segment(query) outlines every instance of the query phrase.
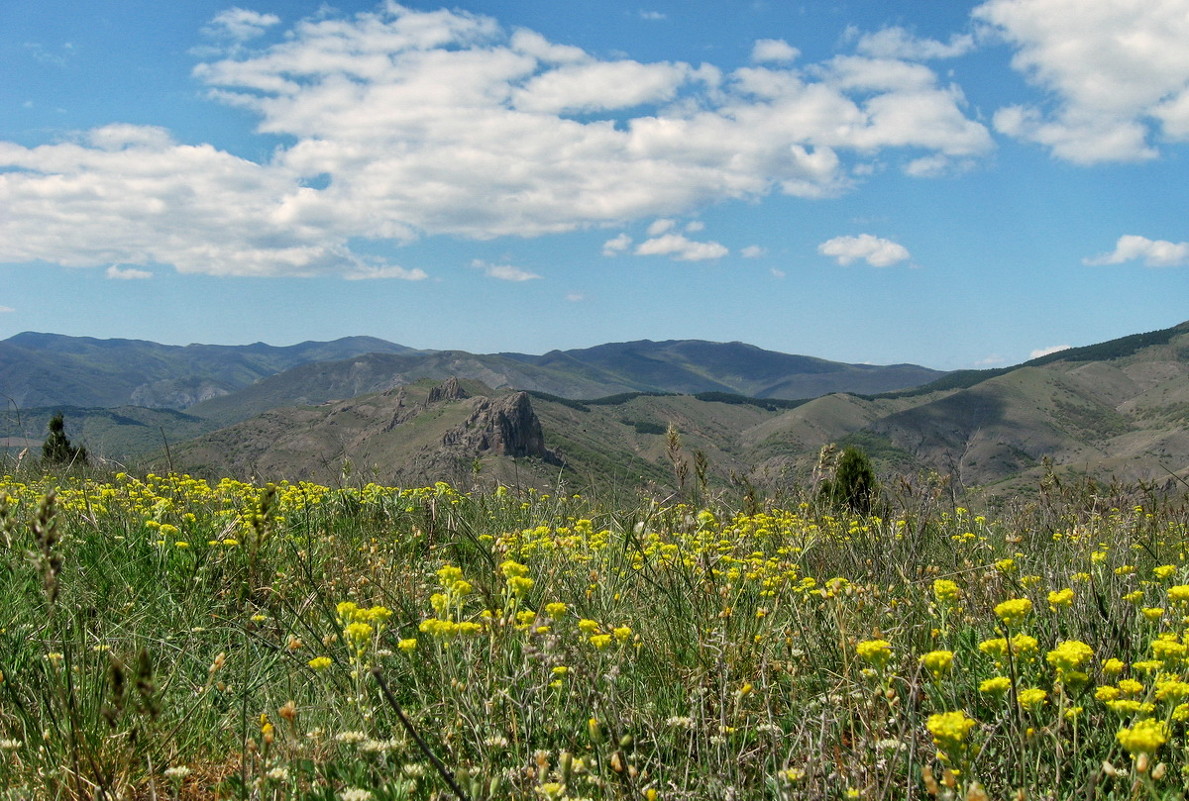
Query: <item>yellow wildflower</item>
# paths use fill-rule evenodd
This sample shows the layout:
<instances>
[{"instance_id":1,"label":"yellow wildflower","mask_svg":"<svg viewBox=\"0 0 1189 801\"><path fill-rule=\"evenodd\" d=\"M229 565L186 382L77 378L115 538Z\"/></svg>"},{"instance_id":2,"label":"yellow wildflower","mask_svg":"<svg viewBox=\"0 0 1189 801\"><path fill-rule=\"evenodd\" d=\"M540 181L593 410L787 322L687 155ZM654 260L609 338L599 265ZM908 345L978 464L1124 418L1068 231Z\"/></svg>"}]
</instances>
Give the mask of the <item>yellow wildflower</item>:
<instances>
[{"instance_id":1,"label":"yellow wildflower","mask_svg":"<svg viewBox=\"0 0 1189 801\"><path fill-rule=\"evenodd\" d=\"M965 741L970 730L977 725L977 721L968 717L963 710L930 715L925 726L933 738L933 743L943 752L951 758L963 749Z\"/></svg>"},{"instance_id":2,"label":"yellow wildflower","mask_svg":"<svg viewBox=\"0 0 1189 801\"><path fill-rule=\"evenodd\" d=\"M940 679L942 675L948 673L952 668L954 657L954 652L947 650L935 650L923 655L920 659L921 663L934 679Z\"/></svg>"},{"instance_id":3,"label":"yellow wildflower","mask_svg":"<svg viewBox=\"0 0 1189 801\"><path fill-rule=\"evenodd\" d=\"M1050 608L1054 611L1059 608L1066 608L1072 605L1074 597L1074 592L1070 587L1065 589L1049 592L1047 598Z\"/></svg>"},{"instance_id":4,"label":"yellow wildflower","mask_svg":"<svg viewBox=\"0 0 1189 801\"><path fill-rule=\"evenodd\" d=\"M859 642L856 647L856 652L861 659L877 667L881 668L887 664L892 655L892 650L889 642L881 639Z\"/></svg>"},{"instance_id":5,"label":"yellow wildflower","mask_svg":"<svg viewBox=\"0 0 1189 801\"><path fill-rule=\"evenodd\" d=\"M1006 676L996 676L991 678L984 680L979 684L979 692L990 695L1003 695L1011 688L1011 679Z\"/></svg>"},{"instance_id":6,"label":"yellow wildflower","mask_svg":"<svg viewBox=\"0 0 1189 801\"><path fill-rule=\"evenodd\" d=\"M1018 692L1017 696L1017 700L1021 708L1030 711L1036 711L1042 707L1046 702L1047 694L1045 690L1038 688L1028 688Z\"/></svg>"},{"instance_id":7,"label":"yellow wildflower","mask_svg":"<svg viewBox=\"0 0 1189 801\"><path fill-rule=\"evenodd\" d=\"M936 579L933 584L933 592L936 599L941 602L948 604L953 604L960 600L961 594L961 590L958 584L952 580L942 579Z\"/></svg>"},{"instance_id":8,"label":"yellow wildflower","mask_svg":"<svg viewBox=\"0 0 1189 801\"><path fill-rule=\"evenodd\" d=\"M1033 605L1031 600L1027 598L1017 598L1002 602L993 609L995 613L1005 625L1013 627L1021 624L1032 611Z\"/></svg>"},{"instance_id":9,"label":"yellow wildflower","mask_svg":"<svg viewBox=\"0 0 1189 801\"><path fill-rule=\"evenodd\" d=\"M1151 718L1138 721L1130 728L1122 728L1116 733L1116 738L1122 747L1132 755L1147 754L1152 754L1169 739L1169 733L1168 724Z\"/></svg>"}]
</instances>

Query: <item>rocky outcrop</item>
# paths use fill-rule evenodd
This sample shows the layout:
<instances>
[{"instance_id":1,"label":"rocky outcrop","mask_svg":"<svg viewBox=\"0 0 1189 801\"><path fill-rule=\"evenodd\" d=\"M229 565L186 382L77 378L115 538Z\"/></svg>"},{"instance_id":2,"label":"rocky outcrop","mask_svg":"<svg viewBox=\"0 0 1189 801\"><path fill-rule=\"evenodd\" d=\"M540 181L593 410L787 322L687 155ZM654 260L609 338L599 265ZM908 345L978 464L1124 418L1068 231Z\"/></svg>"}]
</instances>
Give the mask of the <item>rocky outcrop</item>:
<instances>
[{"instance_id":1,"label":"rocky outcrop","mask_svg":"<svg viewBox=\"0 0 1189 801\"><path fill-rule=\"evenodd\" d=\"M518 392L500 399L483 399L478 402L469 418L462 425L445 432L442 441L443 446L469 453L538 458L552 464L561 464L558 455L546 448L541 423L534 410L527 392Z\"/></svg>"},{"instance_id":2,"label":"rocky outcrop","mask_svg":"<svg viewBox=\"0 0 1189 801\"><path fill-rule=\"evenodd\" d=\"M441 384L434 387L430 392L426 400L427 405L445 401L461 400L471 396L464 390L456 377L450 377Z\"/></svg>"},{"instance_id":3,"label":"rocky outcrop","mask_svg":"<svg viewBox=\"0 0 1189 801\"><path fill-rule=\"evenodd\" d=\"M143 384L132 390L130 397L131 405L149 408L167 408L181 410L200 402L230 394L230 390L226 387L209 380L195 378L191 379L169 379Z\"/></svg>"}]
</instances>

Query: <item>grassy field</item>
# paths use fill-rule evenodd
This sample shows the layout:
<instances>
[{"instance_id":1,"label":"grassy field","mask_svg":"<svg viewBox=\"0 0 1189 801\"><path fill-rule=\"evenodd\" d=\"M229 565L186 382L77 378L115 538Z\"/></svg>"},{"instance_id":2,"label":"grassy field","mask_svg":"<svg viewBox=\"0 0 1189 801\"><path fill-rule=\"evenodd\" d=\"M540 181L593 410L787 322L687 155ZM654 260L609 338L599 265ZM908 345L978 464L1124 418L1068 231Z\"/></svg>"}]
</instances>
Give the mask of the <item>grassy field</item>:
<instances>
[{"instance_id":1,"label":"grassy field","mask_svg":"<svg viewBox=\"0 0 1189 801\"><path fill-rule=\"evenodd\" d=\"M1047 488L1034 500L991 520L923 492L876 517L853 519L792 498L770 507L708 499L703 505L661 505L645 499L609 509L581 496L522 493L461 494L445 484L416 489L205 483L185 476L120 476L109 479L5 477L1 488L0 799L468 799L1182 798L1189 773L1189 516L1183 506Z\"/></svg>"}]
</instances>

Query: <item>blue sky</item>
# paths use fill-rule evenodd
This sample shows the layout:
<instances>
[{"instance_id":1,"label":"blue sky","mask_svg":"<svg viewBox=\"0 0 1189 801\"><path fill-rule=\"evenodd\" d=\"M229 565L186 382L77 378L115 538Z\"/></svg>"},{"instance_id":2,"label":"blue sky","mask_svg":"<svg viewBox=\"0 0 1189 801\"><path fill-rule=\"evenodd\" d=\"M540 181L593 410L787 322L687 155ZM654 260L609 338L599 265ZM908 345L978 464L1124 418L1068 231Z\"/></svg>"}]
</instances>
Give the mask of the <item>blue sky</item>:
<instances>
[{"instance_id":1,"label":"blue sky","mask_svg":"<svg viewBox=\"0 0 1189 801\"><path fill-rule=\"evenodd\" d=\"M0 338L27 330L176 343L281 344L366 333L414 347L536 353L634 339L701 338L854 362L913 362L944 369L1015 364L1041 352L1174 325L1189 317L1189 0L816 0L812 2L465 0L454 5L190 0L41 0L0 4Z\"/></svg>"}]
</instances>

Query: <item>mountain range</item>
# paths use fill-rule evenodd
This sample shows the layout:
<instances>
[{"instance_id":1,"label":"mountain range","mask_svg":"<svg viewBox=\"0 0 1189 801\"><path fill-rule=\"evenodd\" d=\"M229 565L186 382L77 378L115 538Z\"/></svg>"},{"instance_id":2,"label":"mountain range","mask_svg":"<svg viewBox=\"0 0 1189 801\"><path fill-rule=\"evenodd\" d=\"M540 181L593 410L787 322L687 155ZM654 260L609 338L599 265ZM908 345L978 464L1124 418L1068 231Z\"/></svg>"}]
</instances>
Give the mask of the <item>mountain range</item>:
<instances>
[{"instance_id":1,"label":"mountain range","mask_svg":"<svg viewBox=\"0 0 1189 801\"><path fill-rule=\"evenodd\" d=\"M1007 493L1036 482L1044 472L1169 483L1189 479L1189 322L1176 327L1060 352L1005 369L943 373L912 365L851 365L767 351L739 343L684 341L618 343L536 356L416 350L364 337L289 347L175 346L25 334L0 343L0 385L12 403L0 432L14 448L38 444L51 408L62 408L72 437L95 452L154 466L209 474L340 482L345 478L403 484L476 481L669 486L676 480L673 461L682 462L689 482L699 470L715 486L745 479L760 487L807 480L823 445L859 444L871 455L883 475L933 473L949 476L956 490ZM670 427L680 435L679 452L666 435ZM17 396L44 404L41 409L23 407Z\"/></svg>"}]
</instances>

